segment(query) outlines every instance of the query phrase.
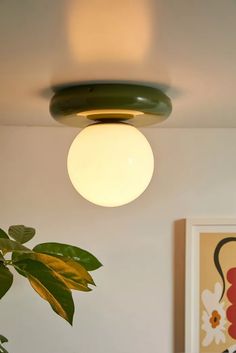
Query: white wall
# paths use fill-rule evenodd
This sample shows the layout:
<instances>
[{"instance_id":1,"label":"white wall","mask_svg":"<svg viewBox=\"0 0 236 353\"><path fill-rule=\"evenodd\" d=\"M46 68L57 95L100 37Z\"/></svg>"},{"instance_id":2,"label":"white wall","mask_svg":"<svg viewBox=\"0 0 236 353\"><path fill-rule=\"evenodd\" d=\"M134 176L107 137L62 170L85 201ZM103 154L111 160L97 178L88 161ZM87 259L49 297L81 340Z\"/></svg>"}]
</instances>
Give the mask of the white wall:
<instances>
[{"instance_id":1,"label":"white wall","mask_svg":"<svg viewBox=\"0 0 236 353\"><path fill-rule=\"evenodd\" d=\"M39 299L23 278L17 279L12 289L0 302L0 332L9 338L8 350L12 353L148 353L160 352L165 353L178 352L183 348L180 336L174 349L174 304L174 263L183 264L183 245L180 239L175 239L176 249L182 255L174 261L174 221L188 217L235 217L236 207L236 129L145 129L144 132L151 144L156 158L156 170L150 188L138 199L129 205L114 209L96 207L82 199L75 191L69 181L66 170L66 161L67 151L77 131L69 128L31 128L1 127L0 132L0 203L1 227L6 229L9 225L22 223L36 227L38 233L32 244L45 241L58 241L72 243L90 250L103 262L104 267L93 274L98 287L91 293L75 295L76 313L73 328L53 313L45 302ZM175 278L176 288L181 287L181 278ZM177 322L182 325L181 318Z\"/></svg>"}]
</instances>

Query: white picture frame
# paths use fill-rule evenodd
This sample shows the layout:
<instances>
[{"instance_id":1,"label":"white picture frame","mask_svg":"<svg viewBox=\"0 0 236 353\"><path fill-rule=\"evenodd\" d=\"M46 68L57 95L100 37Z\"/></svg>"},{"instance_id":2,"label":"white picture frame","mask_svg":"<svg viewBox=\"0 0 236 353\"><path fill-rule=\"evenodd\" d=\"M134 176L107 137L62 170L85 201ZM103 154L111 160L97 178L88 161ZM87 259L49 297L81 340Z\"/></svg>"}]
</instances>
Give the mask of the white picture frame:
<instances>
[{"instance_id":1,"label":"white picture frame","mask_svg":"<svg viewBox=\"0 0 236 353\"><path fill-rule=\"evenodd\" d=\"M199 340L199 329L200 325L199 310L200 301L199 290L199 247L200 233L206 232L209 233L225 232L230 233L236 233L236 219L186 219L186 247L185 270L185 353L200 353Z\"/></svg>"}]
</instances>

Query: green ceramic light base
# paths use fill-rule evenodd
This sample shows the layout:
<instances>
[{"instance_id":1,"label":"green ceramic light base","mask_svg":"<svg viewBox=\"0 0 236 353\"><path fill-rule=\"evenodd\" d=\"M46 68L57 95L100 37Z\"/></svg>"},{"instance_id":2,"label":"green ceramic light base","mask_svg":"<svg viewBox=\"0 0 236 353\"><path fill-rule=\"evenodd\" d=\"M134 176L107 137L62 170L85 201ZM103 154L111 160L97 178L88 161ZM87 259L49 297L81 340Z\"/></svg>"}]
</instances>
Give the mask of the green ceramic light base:
<instances>
[{"instance_id":1,"label":"green ceramic light base","mask_svg":"<svg viewBox=\"0 0 236 353\"><path fill-rule=\"evenodd\" d=\"M137 127L146 126L162 122L171 114L172 107L170 98L160 90L153 87L130 84L95 84L80 85L64 88L56 92L52 98L50 104L50 111L55 120L69 126L75 126L83 128L94 122L127 122L132 125Z\"/></svg>"}]
</instances>

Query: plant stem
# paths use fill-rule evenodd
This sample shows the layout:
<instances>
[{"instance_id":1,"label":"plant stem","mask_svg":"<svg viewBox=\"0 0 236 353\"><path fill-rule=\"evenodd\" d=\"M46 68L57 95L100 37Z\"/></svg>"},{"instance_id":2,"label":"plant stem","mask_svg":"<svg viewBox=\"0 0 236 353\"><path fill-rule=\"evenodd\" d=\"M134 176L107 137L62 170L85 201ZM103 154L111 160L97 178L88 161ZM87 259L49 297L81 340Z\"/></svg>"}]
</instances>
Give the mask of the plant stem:
<instances>
[{"instance_id":1,"label":"plant stem","mask_svg":"<svg viewBox=\"0 0 236 353\"><path fill-rule=\"evenodd\" d=\"M4 260L4 263L6 266L11 265L13 264L12 260Z\"/></svg>"}]
</instances>

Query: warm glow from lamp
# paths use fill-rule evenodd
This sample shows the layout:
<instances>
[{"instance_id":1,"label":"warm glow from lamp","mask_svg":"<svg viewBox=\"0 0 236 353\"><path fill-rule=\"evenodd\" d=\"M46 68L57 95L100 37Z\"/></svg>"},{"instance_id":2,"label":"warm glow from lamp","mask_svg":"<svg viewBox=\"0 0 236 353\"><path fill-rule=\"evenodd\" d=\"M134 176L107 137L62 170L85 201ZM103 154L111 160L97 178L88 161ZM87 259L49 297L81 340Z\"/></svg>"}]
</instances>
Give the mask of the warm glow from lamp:
<instances>
[{"instance_id":1,"label":"warm glow from lamp","mask_svg":"<svg viewBox=\"0 0 236 353\"><path fill-rule=\"evenodd\" d=\"M80 62L118 62L132 62L130 63L142 62L150 50L152 29L151 6L151 0L121 0L117 1L105 0L81 1L75 0L71 0L68 5L68 42L71 53L75 61Z\"/></svg>"},{"instance_id":2,"label":"warm glow from lamp","mask_svg":"<svg viewBox=\"0 0 236 353\"><path fill-rule=\"evenodd\" d=\"M69 151L67 164L69 176L74 187L85 199L97 205L108 207L114 207L126 204L134 200L142 194L149 184L153 175L154 165L154 159L151 147L144 135L138 130L132 126L120 123L110 123L108 124L97 124L91 125L82 130L74 140Z\"/></svg>"}]
</instances>

